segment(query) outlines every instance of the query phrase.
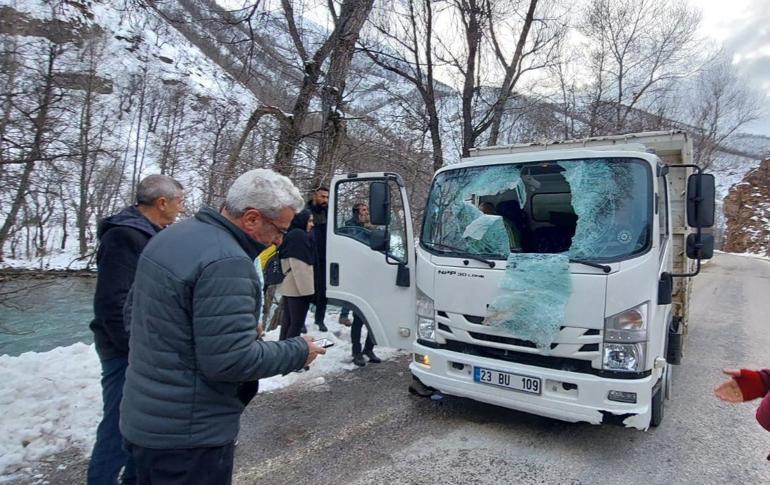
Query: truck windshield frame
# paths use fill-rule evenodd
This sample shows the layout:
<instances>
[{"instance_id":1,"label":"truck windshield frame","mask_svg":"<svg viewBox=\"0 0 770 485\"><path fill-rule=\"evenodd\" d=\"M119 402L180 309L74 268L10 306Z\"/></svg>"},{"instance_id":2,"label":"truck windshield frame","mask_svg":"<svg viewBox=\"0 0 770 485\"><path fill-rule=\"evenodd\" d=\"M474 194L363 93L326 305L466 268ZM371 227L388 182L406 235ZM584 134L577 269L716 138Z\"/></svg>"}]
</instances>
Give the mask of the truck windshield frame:
<instances>
[{"instance_id":1,"label":"truck windshield frame","mask_svg":"<svg viewBox=\"0 0 770 485\"><path fill-rule=\"evenodd\" d=\"M614 263L638 257L650 251L653 245L654 187L650 162L639 157L607 157L479 165L447 170L436 175L431 186L423 215L420 243L422 249L437 256L462 257L477 256L492 260L506 260L511 253L568 253L570 258L599 263ZM466 249L449 252L435 249L441 245ZM532 206L548 201L553 207Z\"/></svg>"}]
</instances>

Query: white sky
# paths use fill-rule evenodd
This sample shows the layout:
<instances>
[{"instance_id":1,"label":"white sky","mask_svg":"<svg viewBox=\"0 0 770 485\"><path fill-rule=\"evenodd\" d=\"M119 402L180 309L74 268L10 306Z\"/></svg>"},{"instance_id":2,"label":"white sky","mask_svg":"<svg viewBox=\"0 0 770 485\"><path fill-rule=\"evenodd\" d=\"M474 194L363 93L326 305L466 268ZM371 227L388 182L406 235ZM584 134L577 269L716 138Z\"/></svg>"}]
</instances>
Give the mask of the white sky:
<instances>
[{"instance_id":1,"label":"white sky","mask_svg":"<svg viewBox=\"0 0 770 485\"><path fill-rule=\"evenodd\" d=\"M722 44L729 51L733 53L735 65L740 72L747 77L751 85L768 96L765 106L766 113L763 118L745 127L744 131L770 136L770 2L766 0L689 0L702 9L702 34Z\"/></svg>"}]
</instances>

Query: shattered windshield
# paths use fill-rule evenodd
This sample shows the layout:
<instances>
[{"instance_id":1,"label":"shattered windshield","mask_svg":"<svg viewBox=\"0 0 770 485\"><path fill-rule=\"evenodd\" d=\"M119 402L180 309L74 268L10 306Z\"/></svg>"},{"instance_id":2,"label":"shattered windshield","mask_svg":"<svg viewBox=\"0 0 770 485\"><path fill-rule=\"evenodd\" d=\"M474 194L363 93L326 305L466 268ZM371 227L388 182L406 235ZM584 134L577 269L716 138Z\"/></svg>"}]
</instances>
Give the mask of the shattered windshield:
<instances>
[{"instance_id":1,"label":"shattered windshield","mask_svg":"<svg viewBox=\"0 0 770 485\"><path fill-rule=\"evenodd\" d=\"M458 256L472 255L493 259L507 259L510 253L551 254L565 254L572 259L607 261L623 259L646 251L650 244L652 211L651 173L648 164L641 159L621 158L604 158L557 161L461 168L440 173L434 181L427 204L421 239L422 246L434 253Z\"/></svg>"}]
</instances>

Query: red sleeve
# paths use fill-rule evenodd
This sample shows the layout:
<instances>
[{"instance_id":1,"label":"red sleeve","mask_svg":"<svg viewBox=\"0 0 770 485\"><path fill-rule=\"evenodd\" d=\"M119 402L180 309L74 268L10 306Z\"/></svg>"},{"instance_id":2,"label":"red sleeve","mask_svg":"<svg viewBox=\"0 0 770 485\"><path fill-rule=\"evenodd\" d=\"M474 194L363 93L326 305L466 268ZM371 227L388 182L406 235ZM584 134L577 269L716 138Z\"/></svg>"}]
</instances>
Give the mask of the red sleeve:
<instances>
[{"instance_id":1,"label":"red sleeve","mask_svg":"<svg viewBox=\"0 0 770 485\"><path fill-rule=\"evenodd\" d=\"M770 394L767 394L760 404L757 410L756 414L756 418L760 425L767 430L770 431Z\"/></svg>"},{"instance_id":2,"label":"red sleeve","mask_svg":"<svg viewBox=\"0 0 770 485\"><path fill-rule=\"evenodd\" d=\"M765 379L767 371L757 371L746 369L741 369L740 377L734 377L742 393L744 401L752 400L766 395L768 391L768 383Z\"/></svg>"}]
</instances>

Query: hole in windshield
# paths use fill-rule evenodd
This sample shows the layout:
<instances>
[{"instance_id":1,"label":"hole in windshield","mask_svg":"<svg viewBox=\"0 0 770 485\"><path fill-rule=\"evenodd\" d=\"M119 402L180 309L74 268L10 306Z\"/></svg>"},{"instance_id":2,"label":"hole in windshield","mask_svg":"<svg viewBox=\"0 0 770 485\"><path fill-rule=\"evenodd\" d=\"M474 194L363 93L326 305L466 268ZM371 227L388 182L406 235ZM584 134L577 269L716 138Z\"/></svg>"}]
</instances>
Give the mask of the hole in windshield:
<instances>
[{"instance_id":1,"label":"hole in windshield","mask_svg":"<svg viewBox=\"0 0 770 485\"><path fill-rule=\"evenodd\" d=\"M647 163L639 159L612 158L544 162L514 165L510 164L463 168L441 172L435 179L428 199L420 244L432 252L456 256L473 255L494 259L506 259L510 253L551 254L564 253L575 259L606 261L619 260L644 252L649 248L652 216L650 171Z\"/></svg>"}]
</instances>

